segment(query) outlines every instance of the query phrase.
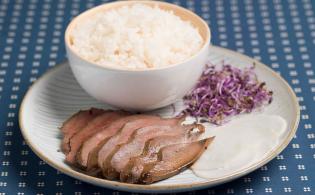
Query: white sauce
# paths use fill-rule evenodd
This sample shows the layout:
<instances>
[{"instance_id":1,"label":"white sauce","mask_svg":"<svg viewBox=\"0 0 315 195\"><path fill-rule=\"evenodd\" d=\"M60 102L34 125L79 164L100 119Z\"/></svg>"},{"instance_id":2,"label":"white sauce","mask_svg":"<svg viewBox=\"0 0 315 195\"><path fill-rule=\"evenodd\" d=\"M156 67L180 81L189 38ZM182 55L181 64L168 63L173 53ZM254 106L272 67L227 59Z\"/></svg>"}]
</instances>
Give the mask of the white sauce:
<instances>
[{"instance_id":1,"label":"white sauce","mask_svg":"<svg viewBox=\"0 0 315 195\"><path fill-rule=\"evenodd\" d=\"M276 115L250 114L252 115L245 115L235 119L222 126L213 128L213 126L208 128L205 133L205 137L216 136L213 142L198 160L193 164L192 169L197 176L208 179L222 177L238 171L247 167L261 160L262 159L277 146L284 136L287 125L285 120L281 117Z\"/></svg>"}]
</instances>

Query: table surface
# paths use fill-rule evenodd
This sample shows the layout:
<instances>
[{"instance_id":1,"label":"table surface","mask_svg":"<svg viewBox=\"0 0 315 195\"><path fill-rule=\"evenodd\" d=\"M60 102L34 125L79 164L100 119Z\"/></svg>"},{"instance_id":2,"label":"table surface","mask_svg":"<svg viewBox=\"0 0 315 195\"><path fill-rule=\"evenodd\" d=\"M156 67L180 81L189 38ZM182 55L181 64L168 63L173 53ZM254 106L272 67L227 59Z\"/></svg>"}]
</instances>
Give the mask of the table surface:
<instances>
[{"instance_id":1,"label":"table surface","mask_svg":"<svg viewBox=\"0 0 315 195\"><path fill-rule=\"evenodd\" d=\"M193 10L208 22L212 30L212 44L229 48L253 57L260 60L281 74L292 87L298 96L301 112L301 121L296 136L285 150L272 161L258 170L244 177L229 183L212 188L194 192L187 192L186 194L282 194L315 194L315 129L311 126L315 125L315 79L314 75L315 59L315 1L309 0L233 0L229 1L187 0L169 1ZM63 38L64 30L72 17L89 8L105 2L91 0L87 1L81 0L70 1L64 0L18 0L14 1L0 0L0 167L0 194L26 194L68 194L130 194L98 187L84 183L63 174L46 164L37 157L24 142L18 124L18 112L21 101L29 86L48 69L66 59Z\"/></svg>"}]
</instances>

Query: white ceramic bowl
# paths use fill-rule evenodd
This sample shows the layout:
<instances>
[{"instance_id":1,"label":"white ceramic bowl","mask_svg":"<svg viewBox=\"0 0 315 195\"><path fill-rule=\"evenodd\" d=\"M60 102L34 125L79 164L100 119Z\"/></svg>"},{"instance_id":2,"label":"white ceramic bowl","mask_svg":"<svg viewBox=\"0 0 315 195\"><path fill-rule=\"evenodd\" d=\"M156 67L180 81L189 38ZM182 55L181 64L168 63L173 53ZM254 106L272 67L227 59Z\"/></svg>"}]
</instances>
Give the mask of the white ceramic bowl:
<instances>
[{"instance_id":1,"label":"white ceramic bowl","mask_svg":"<svg viewBox=\"0 0 315 195\"><path fill-rule=\"evenodd\" d=\"M65 33L65 42L69 63L76 79L84 90L93 97L102 102L110 104L117 107L129 110L149 110L159 108L170 104L183 97L196 83L201 74L209 53L210 34L210 30L207 24L198 16L192 12L176 5L163 2L151 1L119 1L117 2L104 4L93 8L84 12L72 20L68 26ZM135 3L140 3L152 6L158 5L161 9L172 10L178 16L185 20L191 21L189 22L198 29L204 41L203 45L199 52L185 61L165 67L142 70L124 70L113 67L108 67L91 62L78 55L73 49L71 34L75 26L81 22L87 19L91 20L96 13L126 5L134 4Z\"/></svg>"}]
</instances>

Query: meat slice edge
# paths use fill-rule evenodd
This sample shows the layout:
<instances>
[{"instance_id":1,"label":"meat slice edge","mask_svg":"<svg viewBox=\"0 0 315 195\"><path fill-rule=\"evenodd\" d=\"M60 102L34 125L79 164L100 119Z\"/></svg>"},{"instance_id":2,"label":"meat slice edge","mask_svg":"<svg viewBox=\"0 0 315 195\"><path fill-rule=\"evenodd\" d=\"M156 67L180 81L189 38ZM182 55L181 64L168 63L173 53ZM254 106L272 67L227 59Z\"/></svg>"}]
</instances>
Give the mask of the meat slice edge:
<instances>
[{"instance_id":1,"label":"meat slice edge","mask_svg":"<svg viewBox=\"0 0 315 195\"><path fill-rule=\"evenodd\" d=\"M75 164L76 160L76 154L79 149L80 148L82 143L88 138L97 132L105 128L111 123L115 120L116 120L124 116L126 116L127 112L115 111L109 111L111 112L106 112L96 117L92 120L82 129L78 132L70 139L70 144L69 142L70 147L70 151L69 152L66 156L66 162L71 164Z\"/></svg>"},{"instance_id":2,"label":"meat slice edge","mask_svg":"<svg viewBox=\"0 0 315 195\"><path fill-rule=\"evenodd\" d=\"M153 165L147 168L149 169L143 171L140 181L140 183L146 184L150 184L157 181L163 180L175 175L195 162L208 146L212 141L214 137L213 137L190 143L183 144L179 144L167 146L161 150L160 149L159 156L159 161Z\"/></svg>"},{"instance_id":3,"label":"meat slice edge","mask_svg":"<svg viewBox=\"0 0 315 195\"><path fill-rule=\"evenodd\" d=\"M120 181L131 183L138 183L142 173L144 169L152 164L156 163L158 160L158 154L160 149L170 145L186 143L190 143L196 141L199 137L204 131L204 127L198 124L194 128L198 129L198 131L193 131L173 136L163 136L157 137L152 139L147 142L143 152L140 156L131 159L128 163L124 169L120 174Z\"/></svg>"},{"instance_id":4,"label":"meat slice edge","mask_svg":"<svg viewBox=\"0 0 315 195\"><path fill-rule=\"evenodd\" d=\"M106 128L105 128L93 135L85 141L77 154L77 160L81 167L85 168L88 170L87 171L97 167L98 152L102 147L106 143L111 140L111 137L116 135L117 133L121 131L125 124L133 120L135 120L142 117L147 118L151 117L152 118L160 118L156 116L142 115L132 115L130 116L126 116L119 119L115 121Z\"/></svg>"},{"instance_id":5,"label":"meat slice edge","mask_svg":"<svg viewBox=\"0 0 315 195\"><path fill-rule=\"evenodd\" d=\"M159 117L148 117L126 123L125 125L118 134L114 136L104 144L99 152L98 157L98 164L106 178L114 179L118 176L117 172L113 169L110 162L114 154L119 150L122 145L127 143L130 142L135 131L144 127L158 124L159 125L164 125L173 126L181 124L181 122L185 119L183 118L182 118L163 119Z\"/></svg>"},{"instance_id":6,"label":"meat slice edge","mask_svg":"<svg viewBox=\"0 0 315 195\"><path fill-rule=\"evenodd\" d=\"M153 123L157 123L158 121L162 120L160 117L147 115L151 117L140 118L127 122L119 132L108 140L101 148L98 153L98 164L100 168L103 168L103 163L114 150L119 145L126 143L131 135L135 130L151 124Z\"/></svg>"},{"instance_id":7,"label":"meat slice edge","mask_svg":"<svg viewBox=\"0 0 315 195\"><path fill-rule=\"evenodd\" d=\"M153 125L154 126L150 126L139 129L134 133L130 141L130 142L127 143L121 146L117 152L115 153L111 159L110 164L114 171L107 175L103 175L109 179L113 179L119 177L119 173L123 171L125 167L128 163L131 158L141 155L143 151L146 142L152 138L164 135L175 135L180 134L186 131L190 131L193 127L189 125L184 126L180 125L173 126L169 126Z\"/></svg>"},{"instance_id":8,"label":"meat slice edge","mask_svg":"<svg viewBox=\"0 0 315 195\"><path fill-rule=\"evenodd\" d=\"M61 144L61 148L64 153L68 154L70 150L69 142L73 135L74 135L83 128L94 118L101 114L105 112L105 110L94 108L92 108L88 110L81 110L73 115L63 123L60 129L63 135L63 139Z\"/></svg>"}]
</instances>

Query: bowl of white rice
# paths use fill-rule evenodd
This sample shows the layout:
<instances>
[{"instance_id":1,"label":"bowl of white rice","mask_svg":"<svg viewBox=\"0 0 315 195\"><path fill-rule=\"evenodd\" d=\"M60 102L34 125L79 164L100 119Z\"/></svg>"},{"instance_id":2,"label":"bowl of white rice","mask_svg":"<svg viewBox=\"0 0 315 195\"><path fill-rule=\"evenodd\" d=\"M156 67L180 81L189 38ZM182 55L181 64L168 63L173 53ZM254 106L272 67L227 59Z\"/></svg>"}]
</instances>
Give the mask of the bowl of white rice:
<instances>
[{"instance_id":1,"label":"bowl of white rice","mask_svg":"<svg viewBox=\"0 0 315 195\"><path fill-rule=\"evenodd\" d=\"M183 97L196 83L202 72L208 56L210 39L210 30L205 21L189 10L173 4L156 1L118 1L97 6L82 13L73 19L68 26L65 33L65 45L70 66L78 82L85 91L99 101L121 108L129 110L150 110L162 107L170 104Z\"/></svg>"}]
</instances>

